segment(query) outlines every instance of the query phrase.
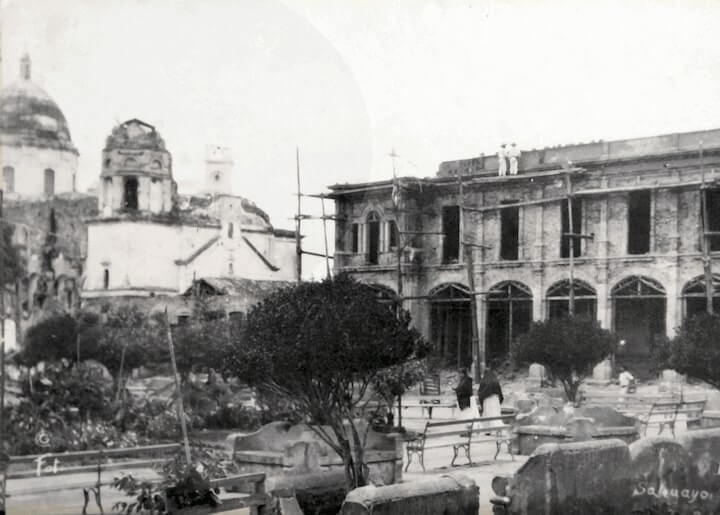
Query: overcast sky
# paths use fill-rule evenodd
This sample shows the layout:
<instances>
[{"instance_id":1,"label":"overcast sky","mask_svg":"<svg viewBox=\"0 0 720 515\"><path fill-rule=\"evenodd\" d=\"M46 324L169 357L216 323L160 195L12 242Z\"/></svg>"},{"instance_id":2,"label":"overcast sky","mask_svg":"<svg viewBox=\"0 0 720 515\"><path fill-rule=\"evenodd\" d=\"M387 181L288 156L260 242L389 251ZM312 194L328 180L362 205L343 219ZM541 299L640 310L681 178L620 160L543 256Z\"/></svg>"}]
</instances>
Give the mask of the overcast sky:
<instances>
[{"instance_id":1,"label":"overcast sky","mask_svg":"<svg viewBox=\"0 0 720 515\"><path fill-rule=\"evenodd\" d=\"M205 144L216 143L232 147L235 159L234 193L250 198L271 215L274 226L292 228L295 205L295 148L299 145L304 191L321 193L328 184L391 178L390 149L397 150L401 175L432 176L441 161L493 153L502 141L516 141L522 149L600 139L613 139L720 127L720 2L700 0L596 2L558 1L280 0L2 0L2 82L17 80L20 56L27 50L33 60L33 78L61 105L80 153L80 185L85 188L98 180L103 142L115 123L137 117L157 127L173 155L175 177L182 193L201 186ZM322 250L320 224L314 223L306 246ZM322 276L322 264L308 261L306 269ZM307 209L319 213L319 203L309 200Z\"/></svg>"}]
</instances>

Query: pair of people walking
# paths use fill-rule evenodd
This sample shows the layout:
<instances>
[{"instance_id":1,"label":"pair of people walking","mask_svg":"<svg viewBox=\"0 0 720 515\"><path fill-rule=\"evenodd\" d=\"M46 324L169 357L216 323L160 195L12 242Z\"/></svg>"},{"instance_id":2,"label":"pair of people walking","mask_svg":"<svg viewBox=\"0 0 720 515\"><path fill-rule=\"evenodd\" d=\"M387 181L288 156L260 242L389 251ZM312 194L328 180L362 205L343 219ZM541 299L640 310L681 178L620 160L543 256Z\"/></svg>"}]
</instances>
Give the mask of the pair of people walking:
<instances>
[{"instance_id":1,"label":"pair of people walking","mask_svg":"<svg viewBox=\"0 0 720 515\"><path fill-rule=\"evenodd\" d=\"M473 396L473 391L472 378L469 376L466 368L460 369L460 377L458 385L455 389L458 403L458 407L460 411L459 416L460 420L468 420L476 418L479 416L486 417L497 417L501 416L501 405L503 401L503 397L502 390L496 375L489 368L485 368L478 385L477 397Z\"/></svg>"}]
</instances>

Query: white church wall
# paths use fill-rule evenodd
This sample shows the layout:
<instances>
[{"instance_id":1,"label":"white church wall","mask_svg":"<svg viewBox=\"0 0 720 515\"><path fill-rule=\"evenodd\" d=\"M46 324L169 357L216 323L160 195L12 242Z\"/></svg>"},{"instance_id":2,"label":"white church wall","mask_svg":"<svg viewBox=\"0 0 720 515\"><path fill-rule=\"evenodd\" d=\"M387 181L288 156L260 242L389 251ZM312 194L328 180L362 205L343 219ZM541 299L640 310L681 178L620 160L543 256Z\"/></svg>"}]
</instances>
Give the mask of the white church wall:
<instances>
[{"instance_id":1,"label":"white church wall","mask_svg":"<svg viewBox=\"0 0 720 515\"><path fill-rule=\"evenodd\" d=\"M19 196L35 197L44 195L45 181L45 169L52 169L54 173L54 194L65 193L74 191L74 179L78 168L78 156L72 152L46 148L26 147L16 147L3 144L0 148L0 160L2 164L2 168L11 166L14 170L14 193L5 192L8 198Z\"/></svg>"}]
</instances>

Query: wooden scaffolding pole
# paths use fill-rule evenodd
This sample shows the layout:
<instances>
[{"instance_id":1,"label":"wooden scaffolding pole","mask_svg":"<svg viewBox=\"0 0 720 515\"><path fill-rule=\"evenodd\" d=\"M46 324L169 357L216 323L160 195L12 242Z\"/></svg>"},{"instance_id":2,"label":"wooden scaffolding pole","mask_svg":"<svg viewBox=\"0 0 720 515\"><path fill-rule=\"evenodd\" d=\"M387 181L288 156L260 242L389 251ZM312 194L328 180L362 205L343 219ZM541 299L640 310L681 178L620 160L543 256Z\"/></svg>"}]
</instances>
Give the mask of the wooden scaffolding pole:
<instances>
[{"instance_id":1,"label":"wooden scaffolding pole","mask_svg":"<svg viewBox=\"0 0 720 515\"><path fill-rule=\"evenodd\" d=\"M325 257L326 270L327 278L331 278L331 271L329 263L328 236L327 238L327 219L326 215L325 210L324 198L321 198L322 218L324 239Z\"/></svg>"},{"instance_id":2,"label":"wooden scaffolding pole","mask_svg":"<svg viewBox=\"0 0 720 515\"><path fill-rule=\"evenodd\" d=\"M299 152L299 147L296 147L296 166L297 188L297 208L296 231L296 277L298 282L301 282L302 278L302 256L301 231L301 199L302 195L301 192L300 175Z\"/></svg>"},{"instance_id":3,"label":"wooden scaffolding pole","mask_svg":"<svg viewBox=\"0 0 720 515\"><path fill-rule=\"evenodd\" d=\"M478 247L482 248L482 245L466 242L469 233L466 222L466 217L464 211L464 193L463 180L462 176L458 172L458 184L460 227L460 241L463 248L463 254L466 266L468 285L470 292L475 292L474 255L473 248ZM479 331L478 324L476 295L470 295L472 347L472 374L475 381L479 381L485 366L486 355L484 344L479 342Z\"/></svg>"},{"instance_id":4,"label":"wooden scaffolding pole","mask_svg":"<svg viewBox=\"0 0 720 515\"><path fill-rule=\"evenodd\" d=\"M568 237L569 251L569 316L574 318L575 312L574 279L574 264L575 242L575 235L573 209L572 184L569 172L566 176L567 192L567 205L570 237Z\"/></svg>"},{"instance_id":5,"label":"wooden scaffolding pole","mask_svg":"<svg viewBox=\"0 0 720 515\"><path fill-rule=\"evenodd\" d=\"M703 263L705 285L706 305L706 310L708 314L714 314L713 303L714 290L712 270L711 247L711 238L708 215L707 194L705 176L703 143L701 140L699 146L701 173L701 186L700 190L701 200L701 219Z\"/></svg>"},{"instance_id":6,"label":"wooden scaffolding pole","mask_svg":"<svg viewBox=\"0 0 720 515\"><path fill-rule=\"evenodd\" d=\"M186 460L188 467L192 466L191 456L184 409L183 403L183 399L175 355L171 329L167 307L166 305L165 310L165 317L167 332L168 343L169 347L175 387L176 399L176 407L181 426L182 435Z\"/></svg>"}]
</instances>

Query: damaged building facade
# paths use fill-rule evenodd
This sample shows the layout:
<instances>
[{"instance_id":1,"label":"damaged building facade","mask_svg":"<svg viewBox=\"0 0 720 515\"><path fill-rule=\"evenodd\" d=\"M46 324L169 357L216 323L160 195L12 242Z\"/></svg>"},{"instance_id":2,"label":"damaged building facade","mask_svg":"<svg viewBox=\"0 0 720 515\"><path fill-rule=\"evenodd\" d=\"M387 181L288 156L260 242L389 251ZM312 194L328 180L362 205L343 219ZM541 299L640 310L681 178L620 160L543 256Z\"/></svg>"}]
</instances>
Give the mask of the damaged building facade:
<instances>
[{"instance_id":1,"label":"damaged building facade","mask_svg":"<svg viewBox=\"0 0 720 515\"><path fill-rule=\"evenodd\" d=\"M167 298L196 290L190 287L196 282L204 285L241 279L279 285L295 280L295 232L273 228L267 214L247 199L221 191L231 183L232 159L227 148L209 147L206 155L205 196L178 195L172 167L172 157L156 127L134 118L116 126L107 138L102 157L99 215L87 220L88 234L86 271L82 296L85 305L94 306L130 301L145 307L163 309L167 305L173 319L182 320L192 310L191 303L171 301ZM217 288L217 295L240 296L247 285L243 287Z\"/></svg>"},{"instance_id":2,"label":"damaged building facade","mask_svg":"<svg viewBox=\"0 0 720 515\"><path fill-rule=\"evenodd\" d=\"M79 307L81 280L86 252L86 231L83 218L97 214L97 199L93 196L76 192L76 179L79 154L72 140L68 124L63 113L56 103L32 78L30 57L26 55L20 61L20 77L0 90L0 162L2 169L0 185L3 195L3 222L13 226L13 243L18 249L24 264L25 274L16 282L13 293L5 291L5 332L8 348L13 348L26 329L50 313L71 312Z\"/></svg>"},{"instance_id":3,"label":"damaged building facade","mask_svg":"<svg viewBox=\"0 0 720 515\"><path fill-rule=\"evenodd\" d=\"M229 313L243 311L273 290L296 279L295 232L273 227L267 214L248 199L231 193L234 163L229 149L214 145L206 147L206 169L198 171L206 180L200 195L179 195L173 175L172 156L155 127L139 120L130 120L115 127L105 141L97 190L86 193L75 191L79 153L71 138L69 125L59 105L32 79L30 57L21 58L19 78L0 90L0 189L3 195L3 223L13 227L13 245L19 249L24 264L24 275L4 291L6 348L11 349L21 342L26 331L41 320L55 314L133 304L148 312L168 306L172 322L181 321L192 314L194 292L208 298L212 305Z\"/></svg>"},{"instance_id":4,"label":"damaged building facade","mask_svg":"<svg viewBox=\"0 0 720 515\"><path fill-rule=\"evenodd\" d=\"M614 330L625 343L624 352L629 358L647 358L656 337L672 336L685 317L707 309L702 223L710 231L720 231L720 129L615 141L604 141L521 152L516 175L498 176L499 156L487 156L441 163L436 177L330 186L337 213L335 272L347 272L376 288L381 296L396 297L400 278L405 308L411 311L416 326L448 360L468 365L472 357L471 294L475 296L479 338L489 362L503 360L513 339L527 330L533 321L562 316L569 312L571 259L576 313L596 317L603 327ZM720 309L720 273L712 275L714 284L713 305ZM711 238L707 255L715 259L720 248L720 238ZM472 267L467 266L466 246L471 249ZM581 234L583 238L568 238L567 234ZM708 209L704 220L703 199Z\"/></svg>"}]
</instances>

